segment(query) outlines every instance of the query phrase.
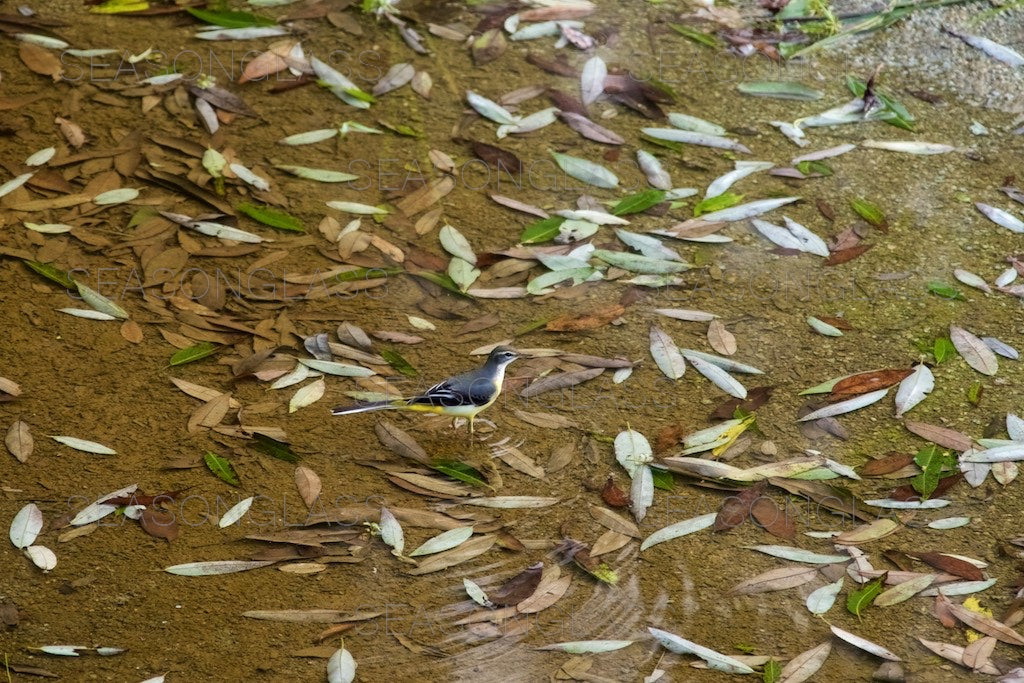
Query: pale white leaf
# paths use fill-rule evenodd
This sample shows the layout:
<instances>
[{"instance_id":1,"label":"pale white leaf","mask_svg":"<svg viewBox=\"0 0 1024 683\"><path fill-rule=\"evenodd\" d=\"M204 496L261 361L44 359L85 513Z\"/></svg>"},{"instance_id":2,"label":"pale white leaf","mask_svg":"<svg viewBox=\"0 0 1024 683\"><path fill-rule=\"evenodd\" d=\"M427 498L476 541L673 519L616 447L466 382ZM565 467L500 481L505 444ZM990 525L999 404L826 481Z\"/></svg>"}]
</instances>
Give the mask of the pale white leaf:
<instances>
[{"instance_id":1,"label":"pale white leaf","mask_svg":"<svg viewBox=\"0 0 1024 683\"><path fill-rule=\"evenodd\" d=\"M604 90L604 83L608 72L606 64L602 58L595 55L588 60L584 65L581 76L581 85L582 103L586 106L597 100Z\"/></svg>"},{"instance_id":2,"label":"pale white leaf","mask_svg":"<svg viewBox=\"0 0 1024 683\"><path fill-rule=\"evenodd\" d=\"M796 656L784 666L777 683L803 683L811 679L819 670L831 652L831 643L825 642Z\"/></svg>"},{"instance_id":3,"label":"pale white leaf","mask_svg":"<svg viewBox=\"0 0 1024 683\"><path fill-rule=\"evenodd\" d=\"M455 228L449 225L444 225L439 232L439 238L442 246L448 253L469 263L475 265L477 258L471 246L466 238Z\"/></svg>"},{"instance_id":4,"label":"pale white leaf","mask_svg":"<svg viewBox=\"0 0 1024 683\"><path fill-rule=\"evenodd\" d=\"M276 165L275 167L301 178L327 183L346 182L359 179L359 176L354 174L331 170L291 165Z\"/></svg>"},{"instance_id":5,"label":"pale white leaf","mask_svg":"<svg viewBox=\"0 0 1024 683\"><path fill-rule=\"evenodd\" d=\"M597 163L578 157L552 152L553 157L560 168L568 175L582 182L606 189L615 189L618 185L619 181L616 175L609 170Z\"/></svg>"},{"instance_id":6,"label":"pale white leaf","mask_svg":"<svg viewBox=\"0 0 1024 683\"><path fill-rule=\"evenodd\" d=\"M380 520L379 524L381 540L386 544L392 548L392 552L397 556L401 556L404 550L404 532L399 522L392 512L385 507L382 507L380 513Z\"/></svg>"},{"instance_id":7,"label":"pale white leaf","mask_svg":"<svg viewBox=\"0 0 1024 683\"><path fill-rule=\"evenodd\" d=\"M832 633L841 639L865 651L887 660L898 662L903 660L889 650L873 642L846 631L835 626L830 626Z\"/></svg>"},{"instance_id":8,"label":"pale white leaf","mask_svg":"<svg viewBox=\"0 0 1024 683\"><path fill-rule=\"evenodd\" d=\"M577 655L602 653L614 651L624 648L632 644L635 641L627 640L587 640L585 641L572 641L559 643L538 647L537 650L560 651Z\"/></svg>"},{"instance_id":9,"label":"pale white leaf","mask_svg":"<svg viewBox=\"0 0 1024 683\"><path fill-rule=\"evenodd\" d=\"M839 415L854 411L880 401L887 394L888 388L860 395L850 399L831 404L820 409L813 411L797 420L802 422Z\"/></svg>"},{"instance_id":10,"label":"pale white leaf","mask_svg":"<svg viewBox=\"0 0 1024 683\"><path fill-rule=\"evenodd\" d=\"M466 541L473 535L473 526L467 526L454 528L430 538L410 553L408 557L413 557L441 552L454 548Z\"/></svg>"},{"instance_id":11,"label":"pale white leaf","mask_svg":"<svg viewBox=\"0 0 1024 683\"><path fill-rule=\"evenodd\" d=\"M37 567L45 572L54 569L57 563L57 558L54 552L45 546L34 545L24 549L24 552Z\"/></svg>"},{"instance_id":12,"label":"pale white leaf","mask_svg":"<svg viewBox=\"0 0 1024 683\"><path fill-rule=\"evenodd\" d=\"M830 564L847 562L850 558L846 555L838 555L822 554L793 547L776 545L757 545L744 547L775 557L788 560L813 564Z\"/></svg>"},{"instance_id":13,"label":"pale white leaf","mask_svg":"<svg viewBox=\"0 0 1024 683\"><path fill-rule=\"evenodd\" d=\"M343 647L335 651L328 660L327 669L327 673L328 683L351 683L355 678L357 664L350 652Z\"/></svg>"},{"instance_id":14,"label":"pale white leaf","mask_svg":"<svg viewBox=\"0 0 1024 683\"><path fill-rule=\"evenodd\" d=\"M654 488L653 473L649 465L643 464L635 470L632 479L630 494L630 508L637 522L641 522L646 515L648 509L653 504Z\"/></svg>"},{"instance_id":15,"label":"pale white leaf","mask_svg":"<svg viewBox=\"0 0 1024 683\"><path fill-rule=\"evenodd\" d=\"M702 375L708 379L720 389L735 398L746 399L747 391L743 385L721 368L701 358L683 352L684 358Z\"/></svg>"},{"instance_id":16,"label":"pale white leaf","mask_svg":"<svg viewBox=\"0 0 1024 683\"><path fill-rule=\"evenodd\" d=\"M251 496L240 501L227 511L220 519L219 524L219 528L225 528L234 524L240 520L249 510L254 501L254 497Z\"/></svg>"},{"instance_id":17,"label":"pale white leaf","mask_svg":"<svg viewBox=\"0 0 1024 683\"><path fill-rule=\"evenodd\" d=\"M94 309L115 318L128 319L130 314L107 297L92 289L80 282L74 281L79 294L86 303Z\"/></svg>"},{"instance_id":18,"label":"pale white leaf","mask_svg":"<svg viewBox=\"0 0 1024 683\"><path fill-rule=\"evenodd\" d=\"M652 325L649 332L651 354L660 370L669 378L675 380L680 378L685 374L686 365L684 357L669 335L656 326Z\"/></svg>"},{"instance_id":19,"label":"pale white leaf","mask_svg":"<svg viewBox=\"0 0 1024 683\"><path fill-rule=\"evenodd\" d=\"M706 661L710 668L726 673L741 674L749 674L754 673L753 669L740 661L663 630L648 626L648 631L669 651L679 654L693 654Z\"/></svg>"},{"instance_id":20,"label":"pale white leaf","mask_svg":"<svg viewBox=\"0 0 1024 683\"><path fill-rule=\"evenodd\" d=\"M41 511L35 503L29 503L20 509L12 521L9 531L9 537L12 543L16 548L23 549L33 544L41 531L43 526L43 516Z\"/></svg>"},{"instance_id":21,"label":"pale white leaf","mask_svg":"<svg viewBox=\"0 0 1024 683\"><path fill-rule=\"evenodd\" d=\"M998 361L992 350L979 338L970 332L958 326L950 325L950 339L958 352L969 366L981 373L990 376L995 375L998 370Z\"/></svg>"},{"instance_id":22,"label":"pale white leaf","mask_svg":"<svg viewBox=\"0 0 1024 683\"><path fill-rule=\"evenodd\" d=\"M127 202L134 200L139 196L139 190L132 188L120 188L101 193L93 198L92 202L97 205L108 205Z\"/></svg>"},{"instance_id":23,"label":"pale white leaf","mask_svg":"<svg viewBox=\"0 0 1024 683\"><path fill-rule=\"evenodd\" d=\"M482 588L472 580L464 578L463 581L464 589L469 597L478 604L484 607L492 607L493 604Z\"/></svg>"},{"instance_id":24,"label":"pale white leaf","mask_svg":"<svg viewBox=\"0 0 1024 683\"><path fill-rule=\"evenodd\" d=\"M834 604L839 593L843 586L844 580L841 576L837 581L818 588L809 595L806 600L806 607L813 615L820 615L826 613Z\"/></svg>"},{"instance_id":25,"label":"pale white leaf","mask_svg":"<svg viewBox=\"0 0 1024 683\"><path fill-rule=\"evenodd\" d=\"M81 318L102 321L108 321L117 320L118 318L103 312L91 309L61 308L56 311Z\"/></svg>"},{"instance_id":26,"label":"pale white leaf","mask_svg":"<svg viewBox=\"0 0 1024 683\"><path fill-rule=\"evenodd\" d=\"M93 441L67 436L60 436L50 435L51 438L60 443L67 446L80 451L103 455L115 455L116 451L106 446Z\"/></svg>"},{"instance_id":27,"label":"pale white leaf","mask_svg":"<svg viewBox=\"0 0 1024 683\"><path fill-rule=\"evenodd\" d=\"M228 574L260 568L274 564L274 561L225 560L221 561L198 562L175 565L167 567L163 571L176 575L195 577Z\"/></svg>"},{"instance_id":28,"label":"pale white leaf","mask_svg":"<svg viewBox=\"0 0 1024 683\"><path fill-rule=\"evenodd\" d=\"M308 406L322 398L326 390L325 379L321 378L298 389L292 397L289 403L289 413L295 412L299 409Z\"/></svg>"},{"instance_id":29,"label":"pale white leaf","mask_svg":"<svg viewBox=\"0 0 1024 683\"><path fill-rule=\"evenodd\" d=\"M934 388L934 376L930 369L924 364L918 364L910 375L901 381L895 397L896 417L899 418L921 402Z\"/></svg>"},{"instance_id":30,"label":"pale white leaf","mask_svg":"<svg viewBox=\"0 0 1024 683\"><path fill-rule=\"evenodd\" d=\"M641 543L641 551L660 543L703 530L713 525L718 514L713 512L678 522L655 531Z\"/></svg>"}]
</instances>

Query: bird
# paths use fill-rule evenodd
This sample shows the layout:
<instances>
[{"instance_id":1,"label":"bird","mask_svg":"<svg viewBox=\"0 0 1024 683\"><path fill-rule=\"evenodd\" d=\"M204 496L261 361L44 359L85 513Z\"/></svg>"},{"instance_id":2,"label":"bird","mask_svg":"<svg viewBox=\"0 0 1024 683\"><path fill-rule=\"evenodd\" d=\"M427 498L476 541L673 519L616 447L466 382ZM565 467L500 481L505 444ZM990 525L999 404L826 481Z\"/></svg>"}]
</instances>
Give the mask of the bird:
<instances>
[{"instance_id":1,"label":"bird","mask_svg":"<svg viewBox=\"0 0 1024 683\"><path fill-rule=\"evenodd\" d=\"M498 346L491 351L482 367L455 375L430 387L422 394L408 398L359 403L349 406L339 406L332 409L332 415L336 416L391 409L421 412L468 418L469 434L472 438L475 416L494 403L501 391L506 368L511 363L522 356L519 352L507 346Z\"/></svg>"}]
</instances>

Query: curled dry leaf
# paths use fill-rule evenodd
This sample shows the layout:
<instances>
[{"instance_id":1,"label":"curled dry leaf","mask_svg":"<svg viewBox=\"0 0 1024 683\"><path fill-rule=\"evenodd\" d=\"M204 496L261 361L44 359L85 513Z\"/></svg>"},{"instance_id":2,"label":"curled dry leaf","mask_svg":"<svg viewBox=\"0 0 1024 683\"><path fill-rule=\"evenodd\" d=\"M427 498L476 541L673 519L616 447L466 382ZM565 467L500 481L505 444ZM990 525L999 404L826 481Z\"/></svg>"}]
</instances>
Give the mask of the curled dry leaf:
<instances>
[{"instance_id":1,"label":"curled dry leaf","mask_svg":"<svg viewBox=\"0 0 1024 683\"><path fill-rule=\"evenodd\" d=\"M300 496L308 508L312 509L320 495L322 488L322 484L320 478L312 469L301 465L296 467L294 476L296 485Z\"/></svg>"},{"instance_id":2,"label":"curled dry leaf","mask_svg":"<svg viewBox=\"0 0 1024 683\"><path fill-rule=\"evenodd\" d=\"M31 435L29 425L23 421L19 420L11 425L5 438L5 444L10 453L20 462L25 463L33 450L34 441Z\"/></svg>"}]
</instances>

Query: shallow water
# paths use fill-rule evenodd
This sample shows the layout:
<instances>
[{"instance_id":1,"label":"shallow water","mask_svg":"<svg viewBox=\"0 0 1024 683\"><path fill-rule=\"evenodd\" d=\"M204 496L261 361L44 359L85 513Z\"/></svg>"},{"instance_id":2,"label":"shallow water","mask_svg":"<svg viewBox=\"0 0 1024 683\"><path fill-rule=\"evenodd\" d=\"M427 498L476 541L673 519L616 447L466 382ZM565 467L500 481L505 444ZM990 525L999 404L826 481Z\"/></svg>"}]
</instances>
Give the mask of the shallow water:
<instances>
[{"instance_id":1,"label":"shallow water","mask_svg":"<svg viewBox=\"0 0 1024 683\"><path fill-rule=\"evenodd\" d=\"M326 410L358 387L351 380L328 376L325 399L289 415L286 404L294 388L273 392L264 381L238 380L216 358L172 369L159 326L197 339L195 321L150 310L129 290L123 300L145 332L142 344L125 342L116 324L79 320L54 309L81 305L10 258L0 267L0 303L7 337L0 349L0 374L22 384L23 398L0 406L6 425L19 418L30 425L37 445L27 462L4 465L0 520L34 500L50 523L106 492L136 481L146 493L188 489L172 510L184 528L171 544L144 534L134 522L104 520L91 534L62 543L51 529L40 539L58 553L58 567L44 575L5 542L0 597L17 603L21 624L0 634L2 649L12 663L49 669L67 680L140 680L166 672L168 680L324 680L325 659L300 655L328 625L279 623L242 618L246 610L326 608L384 612L343 634L362 680L539 680L553 675L573 657L534 648L567 640L637 639L629 649L591 657L590 680L640 680L659 666L674 680L720 680L725 674L695 671L645 637L651 624L725 653L751 652L786 659L829 639L828 623L881 643L903 657L909 680L967 680L971 674L922 650L916 637L964 644L962 632L940 627L924 597L855 617L839 602L821 621L804 610L803 598L824 580L790 590L749 596L728 594L738 582L784 563L742 547L780 542L750 523L723 534L702 533L639 552L636 541L604 557L621 578L613 589L567 564L560 570L573 578L565 597L548 610L492 628L453 625L470 610L461 579L492 587L538 561L555 565L548 548L566 535L591 544L605 531L588 513L609 473L628 486L607 439L628 426L653 439L668 424L695 432L725 396L690 368L681 381L667 381L650 359L647 331L651 322L670 332L678 346L708 350L705 325L663 319L653 308L694 308L716 312L738 339L737 359L761 367L776 394L756 415L760 431L733 464L747 468L769 459L757 449L768 438L788 457L812 447L849 466L890 451L913 452L924 444L892 417L891 401L839 418L851 438L805 438L797 427L798 391L836 376L882 367L907 367L921 356L913 343L942 335L951 323L1021 345L1020 301L959 286L968 300L947 302L925 291L959 266L991 280L1020 246L1019 237L983 219L971 201L1011 208L997 188L1020 167L1021 139L1006 133L1010 115L965 107L950 90L943 106L928 105L902 93L916 83L912 72L893 72L882 80L918 117L917 138L973 150L927 158L860 149L831 162L835 175L803 182L756 173L732 189L751 199L790 193L807 199L784 213L825 236L859 223L847 201L864 196L884 209L892 228L867 238L876 247L852 262L826 269L815 256L778 256L743 222L724 229L736 241L724 246L674 243L683 256L709 265L685 274L686 286L646 291L617 324L582 333L516 332L533 321L615 304L628 287L613 282L584 285L571 294L518 300L444 300L460 317L434 318L419 305L437 298L405 276L356 295L267 303L228 294L223 309L248 326L276 318L272 341L301 352L301 336L333 331L339 322L422 335L427 342L398 349L421 374L399 385L404 394L478 362L471 349L515 336L515 346L630 358L640 365L621 386L605 376L569 391L523 400L510 390L482 416L492 421L471 444L442 419L388 415L433 456L465 460L490 475L499 495L555 496L562 502L544 510L493 510L440 503L400 490L362 460L397 459L375 438L373 414L331 419ZM4 114L6 179L28 153L61 142L52 118L70 115L91 140L83 150L110 147L127 131L162 132L234 152L249 167L286 163L358 171L363 181L332 187L272 173L275 195L307 225L307 238L274 233L278 241L246 257L190 259L197 277L174 293L195 295L219 268L230 282L270 249L290 252L268 267L274 281L336 266L317 250L326 243L314 227L324 215L327 199L379 204L417 174L434 175L426 153L440 148L466 170L443 203L444 220L464 233L478 255L511 247L531 219L492 203L490 191L549 209L572 208L579 193L612 200L643 188L628 145L606 165L623 173L621 192L598 190L555 172L548 149L599 160L609 150L559 125L496 143L491 122L465 116L465 89L492 97L538 81L576 93L576 81L545 74L523 61L527 50L554 56L550 40L512 44L499 60L476 68L461 45L431 37L432 57L414 56L389 28L352 13L366 34L356 38L320 20L301 23L306 54L334 53L364 87L393 62L410 61L434 76L430 101L401 88L360 113L313 86L271 96L265 83L221 84L242 96L259 117L239 117L211 139L188 111L176 116L164 102L143 115L138 98L119 94L134 79L99 65L75 82L55 84L26 70L13 50L0 56L5 98L39 92L43 98ZM327 511L362 502L498 518L529 550L494 549L466 564L416 578L378 540L368 544L359 563L329 563L321 573L301 576L269 568L219 577L168 576L161 567L202 560L245 558L268 547L241 537L302 523L308 513L294 487L294 466L245 449L240 439L184 428L197 403L174 388L170 376L230 392L245 406L263 406L247 423L283 427L302 462L320 475ZM587 25L618 28L618 42L597 51L609 63L656 76L681 92L674 109L719 122L762 158L783 163L801 152L766 123L818 112L848 99L844 57L830 54L780 73L826 91L818 103L745 98L734 83L780 76L779 67L712 52L669 34L648 37L647 24L672 12L662 7L603 4ZM863 548L881 568L883 549L950 551L986 560L997 586L978 597L999 616L1020 573L999 545L1019 534L1020 482L1002 488L991 480L979 490L959 484L947 509L905 515L905 523L959 515L974 517L971 526L943 532L909 527ZM116 299L143 258L129 248L131 207L104 211L90 229L113 243L107 247L28 233L21 220L61 221L60 209L35 219L5 208L3 244L78 270L90 285ZM57 33L77 47L154 48L208 65L211 48L224 63L271 41L207 44L191 39L192 23L175 17L130 18L89 15L79 6L54 4L49 14L70 23ZM910 417L979 436L995 415L1022 410L1021 370L1003 359L998 376L986 379L955 358L936 368L937 389ZM718 509L725 495L678 479L672 492L658 491L640 533ZM373 126L379 118L416 127L423 138L357 134L297 149L274 144L284 136L354 120ZM695 147L662 157L676 186L701 188L733 166L726 154ZM460 136L502 145L535 171L521 186L481 176ZM542 465L563 443L577 446L569 466L536 480L493 460L489 445L506 438ZM909 139L913 134L875 123L812 130L806 151L871 138ZM880 662L838 641L817 680L867 680ZM434 231L418 238L410 226L384 227L364 218L364 229L401 246L443 255ZM209 450L230 456L244 484L233 490L202 468L172 468ZM593 118L635 142L637 129L653 124L622 107L598 102ZM29 649L52 643L125 647L116 657L52 658ZM853 524L798 501L798 531L852 528ZM243 525L220 529L207 517L254 493L261 497ZM113 445L118 456L78 453L49 441L46 434L68 434ZM814 335L803 321L808 315L842 316L856 328L838 339ZM514 410L557 413L577 423L575 429L541 430L515 417ZM163 208L194 215L209 209L131 179ZM455 4L417 10L431 21L476 23L469 12ZM494 311L501 322L485 331L457 335L464 322ZM870 480L850 484L862 498L883 497L892 481ZM437 531L406 526L408 549ZM509 370L513 391L533 367L522 361ZM794 545L830 553L830 544L798 535ZM397 636L443 651L443 658L410 650ZM831 203L839 217L829 224L814 207L816 199ZM437 331L411 330L407 314L429 318ZM966 391L978 379L985 387L979 407L969 404ZM665 219L640 215L630 229L663 227ZM81 178L66 172L73 186L108 168L100 161ZM973 137L966 128L977 119L993 134ZM884 33L856 49L885 50ZM30 198L20 192L0 200L0 207ZM520 107L528 113L547 105L541 97ZM1018 653L1001 644L995 655L1012 660ZM564 49L573 65L584 61L579 51ZM385 265L371 248L361 258ZM605 227L596 243L615 243Z\"/></svg>"}]
</instances>

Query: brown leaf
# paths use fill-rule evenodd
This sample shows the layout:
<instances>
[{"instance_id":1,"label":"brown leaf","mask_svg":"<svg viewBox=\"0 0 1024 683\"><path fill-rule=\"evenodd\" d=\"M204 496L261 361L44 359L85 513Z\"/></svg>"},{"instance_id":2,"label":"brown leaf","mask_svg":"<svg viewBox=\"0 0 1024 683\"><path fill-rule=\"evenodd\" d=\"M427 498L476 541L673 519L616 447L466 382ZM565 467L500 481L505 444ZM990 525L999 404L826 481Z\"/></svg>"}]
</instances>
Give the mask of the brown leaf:
<instances>
[{"instance_id":1,"label":"brown leaf","mask_svg":"<svg viewBox=\"0 0 1024 683\"><path fill-rule=\"evenodd\" d=\"M20 396L22 392L21 388L16 382L4 377L0 377L0 391L11 396L16 397Z\"/></svg>"},{"instance_id":2,"label":"brown leaf","mask_svg":"<svg viewBox=\"0 0 1024 683\"><path fill-rule=\"evenodd\" d=\"M713 526L713 531L723 531L731 529L743 523L751 514L752 505L763 493L765 489L764 481L758 483L736 494L725 499L718 513Z\"/></svg>"},{"instance_id":3,"label":"brown leaf","mask_svg":"<svg viewBox=\"0 0 1024 683\"><path fill-rule=\"evenodd\" d=\"M724 420L731 419L735 416L735 411L738 408L745 412L753 413L770 399L775 387L767 386L760 386L749 390L746 399L731 398L721 403L711 415L711 419L720 419Z\"/></svg>"},{"instance_id":4,"label":"brown leaf","mask_svg":"<svg viewBox=\"0 0 1024 683\"><path fill-rule=\"evenodd\" d=\"M984 579L981 569L970 563L958 558L938 552L923 552L919 553L907 552L906 554L921 561L935 568L971 581L980 581Z\"/></svg>"},{"instance_id":5,"label":"brown leaf","mask_svg":"<svg viewBox=\"0 0 1024 683\"><path fill-rule=\"evenodd\" d=\"M735 586L731 591L734 595L746 595L787 589L799 586L814 580L818 575L818 567L787 566L768 571L746 580Z\"/></svg>"},{"instance_id":6,"label":"brown leaf","mask_svg":"<svg viewBox=\"0 0 1024 683\"><path fill-rule=\"evenodd\" d=\"M55 82L61 80L63 71L60 59L50 50L28 42L21 42L19 49L19 55L24 64L32 71L38 74L50 76Z\"/></svg>"},{"instance_id":7,"label":"brown leaf","mask_svg":"<svg viewBox=\"0 0 1024 683\"><path fill-rule=\"evenodd\" d=\"M486 31L474 40L471 46L471 54L476 65L479 66L493 61L502 55L507 48L507 43L504 32L501 28L493 28Z\"/></svg>"},{"instance_id":8,"label":"brown leaf","mask_svg":"<svg viewBox=\"0 0 1024 683\"><path fill-rule=\"evenodd\" d=\"M672 424L664 427L658 432L653 449L655 453L662 453L675 447L688 432L683 426L676 424Z\"/></svg>"},{"instance_id":9,"label":"brown leaf","mask_svg":"<svg viewBox=\"0 0 1024 683\"><path fill-rule=\"evenodd\" d=\"M145 532L157 538L161 538L171 542L178 538L180 531L176 516L171 512L152 507L148 507L143 510L139 519L140 525Z\"/></svg>"},{"instance_id":10,"label":"brown leaf","mask_svg":"<svg viewBox=\"0 0 1024 683\"><path fill-rule=\"evenodd\" d=\"M17 626L19 622L19 615L17 607L15 603L6 600L2 603L0 603L0 623L6 628L13 628Z\"/></svg>"},{"instance_id":11,"label":"brown leaf","mask_svg":"<svg viewBox=\"0 0 1024 683\"><path fill-rule=\"evenodd\" d=\"M641 534L636 524L616 513L600 506L592 505L590 508L590 514L597 522L606 528L616 532L624 534L633 538L640 538Z\"/></svg>"},{"instance_id":12,"label":"brown leaf","mask_svg":"<svg viewBox=\"0 0 1024 683\"><path fill-rule=\"evenodd\" d=\"M816 207L821 215L829 221L834 223L836 216L834 208L829 203L824 200L819 199L816 203Z\"/></svg>"},{"instance_id":13,"label":"brown leaf","mask_svg":"<svg viewBox=\"0 0 1024 683\"><path fill-rule=\"evenodd\" d=\"M76 148L80 147L84 144L86 139L83 131L80 126L69 120L57 116L54 122L58 124L61 132L71 145Z\"/></svg>"},{"instance_id":14,"label":"brown leaf","mask_svg":"<svg viewBox=\"0 0 1024 683\"><path fill-rule=\"evenodd\" d=\"M141 327L135 321L129 320L123 323L120 328L120 335L127 341L137 344L143 342L143 332Z\"/></svg>"},{"instance_id":15,"label":"brown leaf","mask_svg":"<svg viewBox=\"0 0 1024 683\"><path fill-rule=\"evenodd\" d=\"M858 245L832 252L828 258L824 263L826 266L830 266L842 264L859 257L874 246L873 244L858 244Z\"/></svg>"},{"instance_id":16,"label":"brown leaf","mask_svg":"<svg viewBox=\"0 0 1024 683\"><path fill-rule=\"evenodd\" d=\"M616 304L579 315L567 314L549 321L545 327L546 331L565 332L577 332L599 328L622 316L625 312L625 307Z\"/></svg>"},{"instance_id":17,"label":"brown leaf","mask_svg":"<svg viewBox=\"0 0 1024 683\"><path fill-rule=\"evenodd\" d=\"M838 382L833 386L831 394L847 396L867 393L892 386L900 382L912 373L912 369L884 369L875 371L857 373Z\"/></svg>"},{"instance_id":18,"label":"brown leaf","mask_svg":"<svg viewBox=\"0 0 1024 683\"><path fill-rule=\"evenodd\" d=\"M474 319L467 322L460 328L456 331L455 335L463 335L481 331L495 326L500 323L500 319L497 313L492 312L479 318Z\"/></svg>"},{"instance_id":19,"label":"brown leaf","mask_svg":"<svg viewBox=\"0 0 1024 683\"><path fill-rule=\"evenodd\" d=\"M630 502L628 494L619 487L612 476L609 476L601 491L602 500L611 507L622 508L628 507Z\"/></svg>"},{"instance_id":20,"label":"brown leaf","mask_svg":"<svg viewBox=\"0 0 1024 683\"><path fill-rule=\"evenodd\" d=\"M578 77L578 71L568 63L568 58L564 54L560 54L553 61L535 53L531 52L526 55L525 60L529 63L548 73L560 76L573 77Z\"/></svg>"},{"instance_id":21,"label":"brown leaf","mask_svg":"<svg viewBox=\"0 0 1024 683\"><path fill-rule=\"evenodd\" d=\"M909 454L892 453L881 458L867 462L859 471L860 476L879 476L895 472L909 465L914 462L914 454Z\"/></svg>"},{"instance_id":22,"label":"brown leaf","mask_svg":"<svg viewBox=\"0 0 1024 683\"><path fill-rule=\"evenodd\" d=\"M221 423L229 408L231 397L231 393L224 393L198 407L189 418L187 425L187 429L189 433L195 433L199 431L201 427L213 427Z\"/></svg>"},{"instance_id":23,"label":"brown leaf","mask_svg":"<svg viewBox=\"0 0 1024 683\"><path fill-rule=\"evenodd\" d=\"M720 320L717 319L710 321L707 333L708 340L713 350L720 354L728 356L736 353L737 347L735 336L725 328L724 324Z\"/></svg>"},{"instance_id":24,"label":"brown leaf","mask_svg":"<svg viewBox=\"0 0 1024 683\"><path fill-rule=\"evenodd\" d=\"M972 446L972 439L964 433L951 429L916 421L906 420L905 427L911 432L942 447L960 451L970 450Z\"/></svg>"},{"instance_id":25,"label":"brown leaf","mask_svg":"<svg viewBox=\"0 0 1024 683\"><path fill-rule=\"evenodd\" d=\"M772 499L763 495L756 498L750 508L750 513L758 524L774 536L792 541L796 535L796 529L793 517L789 514L787 506L778 504Z\"/></svg>"},{"instance_id":26,"label":"brown leaf","mask_svg":"<svg viewBox=\"0 0 1024 683\"><path fill-rule=\"evenodd\" d=\"M398 455L415 461L428 466L432 464L431 459L415 439L392 423L382 419L374 425L375 432L382 445Z\"/></svg>"},{"instance_id":27,"label":"brown leaf","mask_svg":"<svg viewBox=\"0 0 1024 683\"><path fill-rule=\"evenodd\" d=\"M312 469L301 465L296 467L294 475L297 488L300 496L308 508L312 509L320 495L322 490L322 484L320 478Z\"/></svg>"},{"instance_id":28,"label":"brown leaf","mask_svg":"<svg viewBox=\"0 0 1024 683\"><path fill-rule=\"evenodd\" d=\"M598 376L604 372L604 368L588 368L588 369L571 372L549 375L534 382L521 391L519 395L524 398L531 398L546 392L572 387L590 380Z\"/></svg>"},{"instance_id":29,"label":"brown leaf","mask_svg":"<svg viewBox=\"0 0 1024 683\"><path fill-rule=\"evenodd\" d=\"M23 421L19 420L12 424L7 433L5 440L5 444L10 453L20 462L26 462L33 449L34 443L28 424Z\"/></svg>"},{"instance_id":30,"label":"brown leaf","mask_svg":"<svg viewBox=\"0 0 1024 683\"><path fill-rule=\"evenodd\" d=\"M963 473L957 472L957 473L944 477L940 479L936 488L929 496L935 499L942 496L963 479ZM894 500L905 501L916 500L920 500L920 494L910 485L905 485L895 488L890 492L888 497Z\"/></svg>"},{"instance_id":31,"label":"brown leaf","mask_svg":"<svg viewBox=\"0 0 1024 683\"><path fill-rule=\"evenodd\" d=\"M408 574L416 576L439 571L472 559L488 551L494 544L497 538L492 534L474 537L453 549L432 555L421 561L418 567L408 570Z\"/></svg>"},{"instance_id":32,"label":"brown leaf","mask_svg":"<svg viewBox=\"0 0 1024 683\"><path fill-rule=\"evenodd\" d=\"M1024 646L1024 637L1009 627L994 619L973 611L959 604L950 602L948 608L952 615L968 626L974 629L1008 644Z\"/></svg>"},{"instance_id":33,"label":"brown leaf","mask_svg":"<svg viewBox=\"0 0 1024 683\"><path fill-rule=\"evenodd\" d=\"M836 316L822 316L815 316L820 320L841 330L847 331L855 329L851 323L844 318Z\"/></svg>"},{"instance_id":34,"label":"brown leaf","mask_svg":"<svg viewBox=\"0 0 1024 683\"><path fill-rule=\"evenodd\" d=\"M483 161L488 167L487 172L496 174L507 173L517 178L522 172L522 162L515 154L496 146L481 142L472 141L471 145L473 154Z\"/></svg>"},{"instance_id":35,"label":"brown leaf","mask_svg":"<svg viewBox=\"0 0 1024 683\"><path fill-rule=\"evenodd\" d=\"M500 606L508 606L518 604L532 595L539 585L543 570L543 562L538 562L504 583L497 589L488 592L488 596L493 603Z\"/></svg>"},{"instance_id":36,"label":"brown leaf","mask_svg":"<svg viewBox=\"0 0 1024 683\"><path fill-rule=\"evenodd\" d=\"M425 210L450 193L455 188L455 179L448 174L432 181L413 191L396 203L396 207L406 216L412 216Z\"/></svg>"}]
</instances>

